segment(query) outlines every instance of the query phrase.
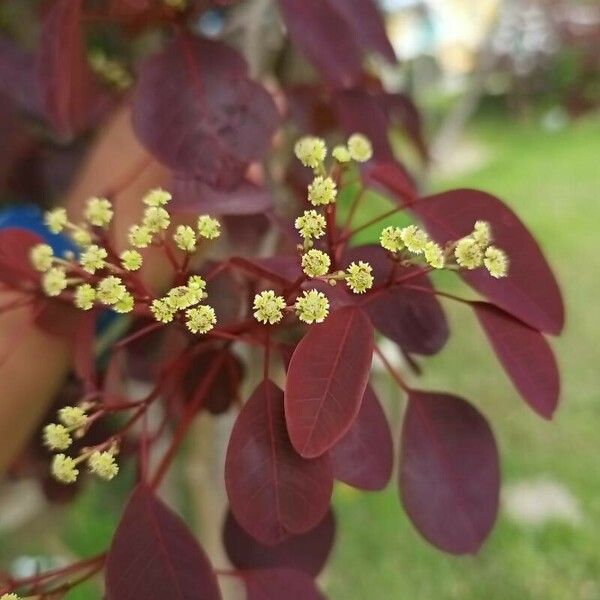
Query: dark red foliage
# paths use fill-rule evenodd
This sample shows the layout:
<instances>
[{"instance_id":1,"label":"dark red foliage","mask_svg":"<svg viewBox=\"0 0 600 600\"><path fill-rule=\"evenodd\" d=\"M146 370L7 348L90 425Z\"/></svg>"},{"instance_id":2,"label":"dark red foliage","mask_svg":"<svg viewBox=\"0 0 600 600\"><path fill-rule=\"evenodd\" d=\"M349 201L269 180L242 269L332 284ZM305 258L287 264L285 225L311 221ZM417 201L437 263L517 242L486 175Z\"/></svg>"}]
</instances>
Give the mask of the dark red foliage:
<instances>
[{"instance_id":1,"label":"dark red foliage","mask_svg":"<svg viewBox=\"0 0 600 600\"><path fill-rule=\"evenodd\" d=\"M39 274L33 268L30 262L29 255L31 247L41 242L40 237L33 233L27 230L16 228L8 228L0 231L0 281L12 287L22 287L23 285L35 283L39 280Z\"/></svg>"},{"instance_id":2,"label":"dark red foliage","mask_svg":"<svg viewBox=\"0 0 600 600\"><path fill-rule=\"evenodd\" d=\"M401 443L399 481L401 498L408 515L419 532L431 543L444 551L456 554L473 553L477 551L491 530L498 510L499 483L498 455L493 435L485 419L475 408L459 397L441 393L412 391L404 420Z\"/></svg>"},{"instance_id":3,"label":"dark red foliage","mask_svg":"<svg viewBox=\"0 0 600 600\"><path fill-rule=\"evenodd\" d=\"M333 514L330 510L323 520L313 529L304 534L290 536L281 543L270 546L261 543L249 535L237 522L231 512L228 513L223 530L223 539L228 557L237 568L244 569L258 569L287 567L303 571L313 576L317 575L321 572L332 549L335 535L335 523Z\"/></svg>"},{"instance_id":4,"label":"dark red foliage","mask_svg":"<svg viewBox=\"0 0 600 600\"><path fill-rule=\"evenodd\" d=\"M321 324L312 327L296 347L290 363L286 381L285 400L285 416L292 443L301 456L310 457L320 456L333 446L349 429L357 416L369 377L373 348L373 333L371 325L365 314L359 309L348 307L333 313Z\"/></svg>"},{"instance_id":5,"label":"dark red foliage","mask_svg":"<svg viewBox=\"0 0 600 600\"><path fill-rule=\"evenodd\" d=\"M516 319L509 314L492 305L476 302L472 306L497 356L515 386L524 399L538 414L547 419L551 418L558 404L560 385L558 369L551 347L541 333Z\"/></svg>"},{"instance_id":6,"label":"dark red foliage","mask_svg":"<svg viewBox=\"0 0 600 600\"><path fill-rule=\"evenodd\" d=\"M225 469L225 481L231 508L239 524L251 535L264 544L279 544L293 534L305 533L315 527L324 517L328 509L333 480L328 458L323 457L307 460L298 455L291 446L286 429L283 406L283 391L266 379L258 387L244 406L234 426L228 446Z\"/></svg>"},{"instance_id":7,"label":"dark red foliage","mask_svg":"<svg viewBox=\"0 0 600 600\"><path fill-rule=\"evenodd\" d=\"M163 600L167 598L175 600L220 600L221 596L213 569L204 553L181 519L172 512L145 485L138 485L128 502L115 534L106 559L106 591L108 600Z\"/></svg>"},{"instance_id":8,"label":"dark red foliage","mask_svg":"<svg viewBox=\"0 0 600 600\"><path fill-rule=\"evenodd\" d=\"M286 568L255 570L239 572L246 586L246 600L280 600L284 598L288 600L325 600L324 596L317 589L314 580L304 572Z\"/></svg>"},{"instance_id":9,"label":"dark red foliage","mask_svg":"<svg viewBox=\"0 0 600 600\"><path fill-rule=\"evenodd\" d=\"M248 78L246 62L236 51L223 43L182 34L174 38L167 47L147 60L142 66L133 104L133 122L137 135L153 154L178 174L195 178L210 185L230 188L239 183L249 163L261 159L267 150L272 135L278 123L278 116L273 100L264 88Z\"/></svg>"}]
</instances>

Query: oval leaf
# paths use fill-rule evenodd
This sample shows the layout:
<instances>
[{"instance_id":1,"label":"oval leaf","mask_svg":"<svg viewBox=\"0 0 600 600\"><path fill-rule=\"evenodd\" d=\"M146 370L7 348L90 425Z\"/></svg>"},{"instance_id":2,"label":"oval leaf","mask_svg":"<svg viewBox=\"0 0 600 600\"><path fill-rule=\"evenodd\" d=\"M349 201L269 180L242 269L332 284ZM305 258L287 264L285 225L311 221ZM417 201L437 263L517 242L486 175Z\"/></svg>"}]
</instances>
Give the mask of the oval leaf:
<instances>
[{"instance_id":1,"label":"oval leaf","mask_svg":"<svg viewBox=\"0 0 600 600\"><path fill-rule=\"evenodd\" d=\"M246 600L280 600L284 598L288 600L325 600L323 595L319 592L313 579L304 572L286 568L279 569L269 569L246 571L240 573L246 587Z\"/></svg>"},{"instance_id":2,"label":"oval leaf","mask_svg":"<svg viewBox=\"0 0 600 600\"><path fill-rule=\"evenodd\" d=\"M243 408L233 428L227 452L225 468L225 482L232 510L239 524L252 536L262 543L271 545L280 543L292 534L304 533L315 527L324 517L328 509L332 490L333 480L328 459L324 457L313 460L307 460L298 455L291 446L285 425L283 405L283 391L266 379L257 388Z\"/></svg>"},{"instance_id":3,"label":"oval leaf","mask_svg":"<svg viewBox=\"0 0 600 600\"><path fill-rule=\"evenodd\" d=\"M349 429L357 416L368 381L373 351L373 330L368 318L361 310L348 306L333 313L322 323L311 327L295 349L288 371L285 394L285 411L287 426L293 446L302 456L310 457L320 456L333 446Z\"/></svg>"},{"instance_id":4,"label":"oval leaf","mask_svg":"<svg viewBox=\"0 0 600 600\"><path fill-rule=\"evenodd\" d=\"M245 531L237 522L230 511L227 516L224 527L223 538L228 557L235 566L241 569L255 569L287 567L303 571L313 576L317 575L321 572L332 549L335 535L335 523L333 514L330 510L324 519L313 529L304 534L291 536L279 544L272 546L262 544L249 535Z\"/></svg>"},{"instance_id":5,"label":"oval leaf","mask_svg":"<svg viewBox=\"0 0 600 600\"><path fill-rule=\"evenodd\" d=\"M385 414L371 386L367 386L359 413L356 420L348 432L330 451L330 456L333 474L335 478L359 489L366 490L382 490L388 483L392 474L394 449L389 425Z\"/></svg>"},{"instance_id":6,"label":"oval leaf","mask_svg":"<svg viewBox=\"0 0 600 600\"><path fill-rule=\"evenodd\" d=\"M538 414L547 419L551 418L558 404L560 381L557 364L552 349L542 334L519 321L510 315L492 305L475 301L472 306L495 352L514 385L524 399Z\"/></svg>"},{"instance_id":7,"label":"oval leaf","mask_svg":"<svg viewBox=\"0 0 600 600\"><path fill-rule=\"evenodd\" d=\"M18 288L24 283L35 283L39 282L40 274L35 271L30 260L30 251L32 247L42 242L41 237L34 233L28 230L15 227L10 227L0 230L0 281L11 287Z\"/></svg>"},{"instance_id":8,"label":"oval leaf","mask_svg":"<svg viewBox=\"0 0 600 600\"><path fill-rule=\"evenodd\" d=\"M499 479L498 455L493 435L484 417L473 407L462 399L448 394L412 391L410 395L402 432L399 481L401 498L408 515L415 526L428 541L442 550L456 554L473 553L477 551L493 526L498 509Z\"/></svg>"},{"instance_id":9,"label":"oval leaf","mask_svg":"<svg viewBox=\"0 0 600 600\"><path fill-rule=\"evenodd\" d=\"M204 553L181 519L173 513L145 485L139 485L134 491L126 507L113 539L106 561L106 583L107 595L110 600L163 600L167 598L174 600L220 600L221 596L213 569Z\"/></svg>"}]
</instances>

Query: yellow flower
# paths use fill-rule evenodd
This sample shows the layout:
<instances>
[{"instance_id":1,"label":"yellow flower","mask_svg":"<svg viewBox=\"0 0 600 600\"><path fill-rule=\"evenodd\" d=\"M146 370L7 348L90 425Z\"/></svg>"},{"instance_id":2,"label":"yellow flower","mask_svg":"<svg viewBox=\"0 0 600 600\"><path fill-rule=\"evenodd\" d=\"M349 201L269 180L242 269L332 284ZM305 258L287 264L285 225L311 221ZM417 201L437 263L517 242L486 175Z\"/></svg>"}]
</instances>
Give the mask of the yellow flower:
<instances>
[{"instance_id":1,"label":"yellow flower","mask_svg":"<svg viewBox=\"0 0 600 600\"><path fill-rule=\"evenodd\" d=\"M303 295L298 297L295 304L296 314L300 320L308 324L323 322L329 312L329 302L325 294L314 289L303 292Z\"/></svg>"},{"instance_id":2,"label":"yellow flower","mask_svg":"<svg viewBox=\"0 0 600 600\"><path fill-rule=\"evenodd\" d=\"M350 152L347 147L342 145L338 145L333 149L332 154L335 160L340 163L345 163L349 162L352 158Z\"/></svg>"},{"instance_id":3,"label":"yellow flower","mask_svg":"<svg viewBox=\"0 0 600 600\"><path fill-rule=\"evenodd\" d=\"M431 240L426 246L424 252L425 259L430 266L436 269L442 269L445 264L445 257L444 252L441 246Z\"/></svg>"},{"instance_id":4,"label":"yellow flower","mask_svg":"<svg viewBox=\"0 0 600 600\"><path fill-rule=\"evenodd\" d=\"M368 263L361 261L357 262L352 262L347 269L345 279L348 286L354 293L361 294L365 292L373 286L372 268Z\"/></svg>"},{"instance_id":5,"label":"yellow flower","mask_svg":"<svg viewBox=\"0 0 600 600\"><path fill-rule=\"evenodd\" d=\"M354 133L348 140L348 150L352 158L358 162L365 162L371 159L373 152L372 146L370 140L365 136L359 133Z\"/></svg>"},{"instance_id":6,"label":"yellow flower","mask_svg":"<svg viewBox=\"0 0 600 600\"><path fill-rule=\"evenodd\" d=\"M314 180L308 187L308 200L314 205L325 205L335 201L337 194L336 184L331 177L316 176Z\"/></svg>"},{"instance_id":7,"label":"yellow flower","mask_svg":"<svg viewBox=\"0 0 600 600\"><path fill-rule=\"evenodd\" d=\"M109 451L95 451L90 456L88 460L88 467L90 472L105 480L110 481L119 473L119 467L115 460L113 453Z\"/></svg>"},{"instance_id":8,"label":"yellow flower","mask_svg":"<svg viewBox=\"0 0 600 600\"><path fill-rule=\"evenodd\" d=\"M152 234L148 228L143 226L137 225L132 225L129 230L128 237L129 243L133 246L137 248L146 248L151 244L152 240Z\"/></svg>"},{"instance_id":9,"label":"yellow flower","mask_svg":"<svg viewBox=\"0 0 600 600\"><path fill-rule=\"evenodd\" d=\"M94 244L88 247L81 255L79 261L83 269L90 274L94 274L98 270L104 268L106 264L105 260L108 255L106 250Z\"/></svg>"},{"instance_id":10,"label":"yellow flower","mask_svg":"<svg viewBox=\"0 0 600 600\"><path fill-rule=\"evenodd\" d=\"M171 289L168 293L165 299L167 303L174 311L188 308L198 302L198 294L187 285L185 286L178 286Z\"/></svg>"},{"instance_id":11,"label":"yellow flower","mask_svg":"<svg viewBox=\"0 0 600 600\"><path fill-rule=\"evenodd\" d=\"M402 240L410 252L418 254L423 253L429 240L427 233L420 228L414 225L409 225L409 226L402 228L400 234Z\"/></svg>"},{"instance_id":12,"label":"yellow flower","mask_svg":"<svg viewBox=\"0 0 600 600\"><path fill-rule=\"evenodd\" d=\"M134 307L134 297L128 292L126 292L114 303L112 307L115 312L123 314L128 313L132 311Z\"/></svg>"},{"instance_id":13,"label":"yellow flower","mask_svg":"<svg viewBox=\"0 0 600 600\"><path fill-rule=\"evenodd\" d=\"M105 227L109 225L114 214L111 202L105 198L99 198L95 197L89 199L86 204L85 212L84 212L86 220L92 225L100 227Z\"/></svg>"},{"instance_id":14,"label":"yellow flower","mask_svg":"<svg viewBox=\"0 0 600 600\"><path fill-rule=\"evenodd\" d=\"M471 236L477 243L485 248L491 243L492 239L491 228L489 222L479 220L474 225L474 229Z\"/></svg>"},{"instance_id":15,"label":"yellow flower","mask_svg":"<svg viewBox=\"0 0 600 600\"><path fill-rule=\"evenodd\" d=\"M296 156L303 165L314 169L318 168L323 162L325 160L327 153L327 148L323 139L315 137L308 136L300 139L295 145L294 151Z\"/></svg>"},{"instance_id":16,"label":"yellow flower","mask_svg":"<svg viewBox=\"0 0 600 600\"><path fill-rule=\"evenodd\" d=\"M74 303L76 307L82 310L90 310L93 306L94 302L96 298L96 292L94 288L89 284L85 283L80 285L75 288L74 297Z\"/></svg>"},{"instance_id":17,"label":"yellow flower","mask_svg":"<svg viewBox=\"0 0 600 600\"><path fill-rule=\"evenodd\" d=\"M65 450L71 445L72 441L70 434L66 427L60 424L51 423L45 426L43 434L44 443L50 450Z\"/></svg>"},{"instance_id":18,"label":"yellow flower","mask_svg":"<svg viewBox=\"0 0 600 600\"><path fill-rule=\"evenodd\" d=\"M44 272L51 268L54 256L52 247L46 244L38 244L30 249L30 260L35 269L41 272Z\"/></svg>"},{"instance_id":19,"label":"yellow flower","mask_svg":"<svg viewBox=\"0 0 600 600\"><path fill-rule=\"evenodd\" d=\"M75 429L79 429L85 425L87 421L87 416L85 410L77 406L67 406L62 408L58 412L59 420L67 427Z\"/></svg>"},{"instance_id":20,"label":"yellow flower","mask_svg":"<svg viewBox=\"0 0 600 600\"><path fill-rule=\"evenodd\" d=\"M457 264L462 267L472 270L481 266L483 261L483 251L480 245L471 237L467 236L457 242L454 252Z\"/></svg>"},{"instance_id":21,"label":"yellow flower","mask_svg":"<svg viewBox=\"0 0 600 600\"><path fill-rule=\"evenodd\" d=\"M142 224L150 233L157 233L168 228L170 224L170 215L165 208L151 206L145 209Z\"/></svg>"},{"instance_id":22,"label":"yellow flower","mask_svg":"<svg viewBox=\"0 0 600 600\"><path fill-rule=\"evenodd\" d=\"M301 262L304 273L310 277L318 277L327 274L331 263L330 258L325 252L315 249L311 249L302 256Z\"/></svg>"},{"instance_id":23,"label":"yellow flower","mask_svg":"<svg viewBox=\"0 0 600 600\"><path fill-rule=\"evenodd\" d=\"M173 236L173 239L179 249L189 253L192 253L196 251L196 233L192 227L185 225L179 225L176 229L176 231Z\"/></svg>"},{"instance_id":24,"label":"yellow flower","mask_svg":"<svg viewBox=\"0 0 600 600\"><path fill-rule=\"evenodd\" d=\"M214 309L207 305L202 305L197 307L188 309L186 312L186 325L190 332L195 334L200 333L206 333L212 329L216 323L216 315Z\"/></svg>"},{"instance_id":25,"label":"yellow flower","mask_svg":"<svg viewBox=\"0 0 600 600\"><path fill-rule=\"evenodd\" d=\"M485 252L484 264L492 277L497 278L502 278L507 276L509 267L509 261L508 257L504 251L494 246L489 246Z\"/></svg>"},{"instance_id":26,"label":"yellow flower","mask_svg":"<svg viewBox=\"0 0 600 600\"><path fill-rule=\"evenodd\" d=\"M57 208L52 210L45 213L44 218L44 222L48 228L52 233L57 234L61 232L67 224L68 220L66 210L63 208Z\"/></svg>"},{"instance_id":27,"label":"yellow flower","mask_svg":"<svg viewBox=\"0 0 600 600\"><path fill-rule=\"evenodd\" d=\"M74 242L81 248L85 248L89 246L92 242L92 237L89 231L82 227L77 227L71 232L71 236Z\"/></svg>"},{"instance_id":28,"label":"yellow flower","mask_svg":"<svg viewBox=\"0 0 600 600\"><path fill-rule=\"evenodd\" d=\"M385 249L391 252L397 252L403 248L404 248L404 243L402 239L402 232L399 227L389 226L382 230L380 237L380 245Z\"/></svg>"},{"instance_id":29,"label":"yellow flower","mask_svg":"<svg viewBox=\"0 0 600 600\"><path fill-rule=\"evenodd\" d=\"M173 319L175 311L167 304L167 302L161 299L154 299L151 305L150 309L154 317L158 322L167 323L171 322Z\"/></svg>"},{"instance_id":30,"label":"yellow flower","mask_svg":"<svg viewBox=\"0 0 600 600\"><path fill-rule=\"evenodd\" d=\"M220 225L219 221L213 218L208 215L202 215L198 217L197 224L197 229L200 236L206 239L214 239L220 237Z\"/></svg>"},{"instance_id":31,"label":"yellow flower","mask_svg":"<svg viewBox=\"0 0 600 600\"><path fill-rule=\"evenodd\" d=\"M286 306L285 299L281 296L276 295L273 290L267 290L255 295L253 305L255 319L262 323L276 324L283 318L283 310Z\"/></svg>"},{"instance_id":32,"label":"yellow flower","mask_svg":"<svg viewBox=\"0 0 600 600\"><path fill-rule=\"evenodd\" d=\"M142 255L136 250L125 250L120 254L121 263L124 269L130 271L136 271L140 269L142 265L143 261Z\"/></svg>"},{"instance_id":33,"label":"yellow flower","mask_svg":"<svg viewBox=\"0 0 600 600\"><path fill-rule=\"evenodd\" d=\"M193 275L188 278L187 287L192 290L196 292L201 292L203 293L206 288L206 281L199 275Z\"/></svg>"},{"instance_id":34,"label":"yellow flower","mask_svg":"<svg viewBox=\"0 0 600 600\"><path fill-rule=\"evenodd\" d=\"M77 463L74 459L63 454L56 454L53 459L51 469L52 475L59 481L66 484L73 483L76 481L79 471L76 467Z\"/></svg>"},{"instance_id":35,"label":"yellow flower","mask_svg":"<svg viewBox=\"0 0 600 600\"><path fill-rule=\"evenodd\" d=\"M67 282L66 273L64 269L60 267L53 267L44 274L42 278L42 286L46 295L53 297L54 296L58 296L67 286Z\"/></svg>"},{"instance_id":36,"label":"yellow flower","mask_svg":"<svg viewBox=\"0 0 600 600\"><path fill-rule=\"evenodd\" d=\"M303 238L307 239L316 238L320 238L325 232L326 222L324 216L313 210L304 211L304 214L295 220L295 227Z\"/></svg>"},{"instance_id":37,"label":"yellow flower","mask_svg":"<svg viewBox=\"0 0 600 600\"><path fill-rule=\"evenodd\" d=\"M119 277L109 276L100 281L97 286L96 291L97 297L99 301L107 305L114 305L125 296L128 292L122 281Z\"/></svg>"},{"instance_id":38,"label":"yellow flower","mask_svg":"<svg viewBox=\"0 0 600 600\"><path fill-rule=\"evenodd\" d=\"M143 203L150 207L157 207L164 206L169 203L173 196L168 192L160 188L156 188L148 192L143 199Z\"/></svg>"},{"instance_id":39,"label":"yellow flower","mask_svg":"<svg viewBox=\"0 0 600 600\"><path fill-rule=\"evenodd\" d=\"M6 593L1 596L0 595L0 600L23 600L17 594L11 593Z\"/></svg>"}]
</instances>

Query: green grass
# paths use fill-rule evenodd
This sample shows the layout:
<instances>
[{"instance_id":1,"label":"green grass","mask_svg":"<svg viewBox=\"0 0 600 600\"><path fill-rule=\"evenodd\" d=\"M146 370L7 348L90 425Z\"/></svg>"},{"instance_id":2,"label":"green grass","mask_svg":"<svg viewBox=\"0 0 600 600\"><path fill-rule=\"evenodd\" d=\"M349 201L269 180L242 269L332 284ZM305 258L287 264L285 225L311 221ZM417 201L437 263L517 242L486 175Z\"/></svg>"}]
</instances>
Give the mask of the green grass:
<instances>
[{"instance_id":1,"label":"green grass","mask_svg":"<svg viewBox=\"0 0 600 600\"><path fill-rule=\"evenodd\" d=\"M420 600L534 600L600 599L600 473L598 468L600 417L600 395L598 369L600 362L600 323L598 311L600 260L596 245L600 210L600 166L600 121L588 120L556 133L547 133L534 126L487 119L471 129L467 135L490 153L489 160L476 170L433 182L435 191L468 186L490 191L506 201L535 233L556 271L565 295L568 321L564 334L554 344L561 368L563 387L561 405L553 422L540 421L520 400L501 371L467 308L446 303L453 336L441 354L424 362L426 373L420 386L455 392L471 400L489 417L499 442L504 482L548 476L568 488L581 504L585 522L578 528L563 524L549 524L539 528L514 525L502 512L493 533L478 556L465 558L448 557L431 547L416 534L400 508L395 484L381 494L363 494L340 487L335 499L340 531L333 564L324 581L332 599L357 600L372 597ZM377 198L366 211L378 214ZM379 227L366 233L361 241L369 241Z\"/></svg>"}]
</instances>

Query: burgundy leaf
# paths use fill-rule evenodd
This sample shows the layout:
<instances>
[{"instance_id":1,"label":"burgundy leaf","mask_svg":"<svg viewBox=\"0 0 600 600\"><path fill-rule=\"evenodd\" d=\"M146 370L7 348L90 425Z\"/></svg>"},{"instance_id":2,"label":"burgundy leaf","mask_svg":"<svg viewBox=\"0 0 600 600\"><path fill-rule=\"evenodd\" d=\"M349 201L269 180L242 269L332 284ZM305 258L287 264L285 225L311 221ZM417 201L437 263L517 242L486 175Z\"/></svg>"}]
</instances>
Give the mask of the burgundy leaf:
<instances>
[{"instance_id":1,"label":"burgundy leaf","mask_svg":"<svg viewBox=\"0 0 600 600\"><path fill-rule=\"evenodd\" d=\"M254 569L287 567L303 571L313 576L317 576L324 566L333 546L335 534L335 523L333 515L330 510L324 519L313 529L304 534L291 536L284 541L274 546L268 546L260 543L249 535L245 531L236 521L232 513L228 512L223 531L224 544L229 558L235 566L241 569Z\"/></svg>"},{"instance_id":2,"label":"burgundy leaf","mask_svg":"<svg viewBox=\"0 0 600 600\"><path fill-rule=\"evenodd\" d=\"M367 386L360 411L356 420L348 432L330 451L330 458L334 477L356 488L366 490L381 490L388 484L392 473L394 448L389 425L385 414L371 386Z\"/></svg>"},{"instance_id":3,"label":"burgundy leaf","mask_svg":"<svg viewBox=\"0 0 600 600\"><path fill-rule=\"evenodd\" d=\"M95 311L88 311L78 316L78 325L76 333L72 339L74 344L73 351L73 365L76 375L83 381L87 383L93 382L95 376L96 356L95 357L96 321L99 314Z\"/></svg>"},{"instance_id":4,"label":"burgundy leaf","mask_svg":"<svg viewBox=\"0 0 600 600\"><path fill-rule=\"evenodd\" d=\"M81 334L80 328L82 320L84 316L80 310L75 307L72 303L59 299L40 296L36 299L35 306L36 310L35 315L35 324L47 333L51 335L67 339L71 339Z\"/></svg>"},{"instance_id":5,"label":"burgundy leaf","mask_svg":"<svg viewBox=\"0 0 600 600\"><path fill-rule=\"evenodd\" d=\"M38 117L41 111L39 87L35 71L35 62L33 54L20 48L17 44L2 36L0 40L0 92L10 98L18 108ZM7 107L3 106L3 114Z\"/></svg>"},{"instance_id":6,"label":"burgundy leaf","mask_svg":"<svg viewBox=\"0 0 600 600\"><path fill-rule=\"evenodd\" d=\"M126 507L113 539L106 561L106 587L108 600L166 600L220 600L221 596L213 569L204 553L181 519L173 513L145 486L140 484L134 491Z\"/></svg>"},{"instance_id":7,"label":"burgundy leaf","mask_svg":"<svg viewBox=\"0 0 600 600\"><path fill-rule=\"evenodd\" d=\"M43 110L52 126L63 136L70 137L88 127L106 105L107 97L102 91L89 66L82 28L82 0L57 0L45 15L42 27L37 67L41 90L41 101Z\"/></svg>"},{"instance_id":8,"label":"burgundy leaf","mask_svg":"<svg viewBox=\"0 0 600 600\"><path fill-rule=\"evenodd\" d=\"M133 124L138 137L160 161L184 176L198 179L217 187L231 187L240 180L249 163L261 159L267 150L272 135L278 123L278 114L272 98L262 86L248 79L246 62L235 50L220 42L183 34L176 37L166 49L148 59L142 67L133 105Z\"/></svg>"},{"instance_id":9,"label":"burgundy leaf","mask_svg":"<svg viewBox=\"0 0 600 600\"><path fill-rule=\"evenodd\" d=\"M244 581L246 588L246 600L280 600L284 598L288 600L325 600L324 596L318 590L312 577L301 571L287 568L252 570L240 572L240 575Z\"/></svg>"},{"instance_id":10,"label":"burgundy leaf","mask_svg":"<svg viewBox=\"0 0 600 600\"><path fill-rule=\"evenodd\" d=\"M397 202L402 206L412 205L416 200L416 190L414 185L404 168L396 162L390 161L382 160L369 165L365 171L365 177L366 184L381 189L385 193L391 193Z\"/></svg>"},{"instance_id":11,"label":"burgundy leaf","mask_svg":"<svg viewBox=\"0 0 600 600\"><path fill-rule=\"evenodd\" d=\"M475 301L472 306L496 354L513 383L526 402L539 414L546 419L551 419L558 403L560 381L557 364L552 350L543 335L495 306Z\"/></svg>"},{"instance_id":12,"label":"burgundy leaf","mask_svg":"<svg viewBox=\"0 0 600 600\"><path fill-rule=\"evenodd\" d=\"M349 429L357 416L368 381L373 351L373 330L368 318L359 308L347 307L331 314L323 323L311 326L308 332L296 347L290 363L285 389L285 412L287 425L292 444L301 455L309 458L322 455L336 443Z\"/></svg>"},{"instance_id":13,"label":"burgundy leaf","mask_svg":"<svg viewBox=\"0 0 600 600\"><path fill-rule=\"evenodd\" d=\"M416 106L410 97L404 94L398 93L382 93L381 100L388 114L388 118L393 122L398 121L403 129L414 144L419 152L422 158L428 159L428 152L423 131L421 116Z\"/></svg>"},{"instance_id":14,"label":"burgundy leaf","mask_svg":"<svg viewBox=\"0 0 600 600\"><path fill-rule=\"evenodd\" d=\"M181 176L173 178L170 188L173 195L173 208L174 212L201 214L206 213L214 215L244 215L260 213L272 208L272 199L270 193L264 188L246 181L243 181L232 189L224 190L216 189L197 179Z\"/></svg>"},{"instance_id":15,"label":"burgundy leaf","mask_svg":"<svg viewBox=\"0 0 600 600\"><path fill-rule=\"evenodd\" d=\"M305 460L295 452L290 443L286 429L283 406L283 391L266 379L257 388L242 410L233 428L227 452L225 470L225 481L231 508L239 524L252 536L263 543L272 545L280 543L292 534L304 533L315 527L326 514L331 496L333 480L328 458L324 457L313 460Z\"/></svg>"},{"instance_id":16,"label":"burgundy leaf","mask_svg":"<svg viewBox=\"0 0 600 600\"><path fill-rule=\"evenodd\" d=\"M498 509L499 479L498 455L493 435L485 419L475 408L459 397L442 393L411 391L402 433L399 480L401 498L408 515L419 532L431 543L444 551L456 554L473 553L477 551L493 526Z\"/></svg>"},{"instance_id":17,"label":"burgundy leaf","mask_svg":"<svg viewBox=\"0 0 600 600\"><path fill-rule=\"evenodd\" d=\"M535 328L553 334L559 334L564 324L564 309L561 294L557 282L536 241L514 213L496 197L478 190L458 189L424 198L412 205L412 209L421 220L432 237L442 244L462 237L471 232L475 221L484 220L491 224L495 243L506 251L511 261L507 278L495 279L482 269L460 273L464 280L495 304ZM370 176L389 189L403 205L407 202L407 195L394 185L391 179L384 180L382 171L374 171Z\"/></svg>"},{"instance_id":18,"label":"burgundy leaf","mask_svg":"<svg viewBox=\"0 0 600 600\"><path fill-rule=\"evenodd\" d=\"M42 241L40 237L28 230L17 228L7 228L0 231L0 281L12 287L19 287L25 282L34 283L39 281L39 274L32 267L29 256L31 248Z\"/></svg>"}]
</instances>

